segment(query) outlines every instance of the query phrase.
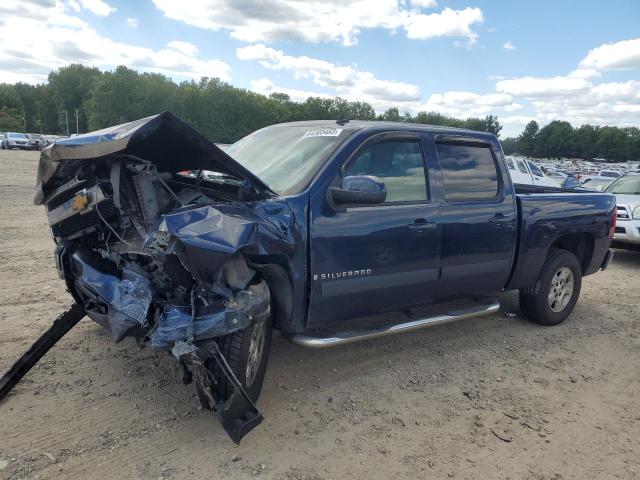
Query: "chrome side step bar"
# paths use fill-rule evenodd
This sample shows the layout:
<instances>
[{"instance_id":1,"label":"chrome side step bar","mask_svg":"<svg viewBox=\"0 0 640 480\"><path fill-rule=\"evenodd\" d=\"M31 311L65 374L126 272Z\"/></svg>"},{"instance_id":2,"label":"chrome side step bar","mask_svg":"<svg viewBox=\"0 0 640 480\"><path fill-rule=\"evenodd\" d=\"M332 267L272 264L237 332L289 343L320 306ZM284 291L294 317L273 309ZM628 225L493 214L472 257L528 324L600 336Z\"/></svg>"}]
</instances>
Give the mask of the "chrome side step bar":
<instances>
[{"instance_id":1,"label":"chrome side step bar","mask_svg":"<svg viewBox=\"0 0 640 480\"><path fill-rule=\"evenodd\" d=\"M340 332L334 336L326 337L316 337L303 334L299 334L288 337L292 342L301 346L319 349L348 344L364 340L368 340L389 335L407 332L464 319L488 315L499 311L500 303L495 299L492 303L484 304L464 310L449 312L443 315L439 315L392 325L387 325L380 328L369 330Z\"/></svg>"}]
</instances>

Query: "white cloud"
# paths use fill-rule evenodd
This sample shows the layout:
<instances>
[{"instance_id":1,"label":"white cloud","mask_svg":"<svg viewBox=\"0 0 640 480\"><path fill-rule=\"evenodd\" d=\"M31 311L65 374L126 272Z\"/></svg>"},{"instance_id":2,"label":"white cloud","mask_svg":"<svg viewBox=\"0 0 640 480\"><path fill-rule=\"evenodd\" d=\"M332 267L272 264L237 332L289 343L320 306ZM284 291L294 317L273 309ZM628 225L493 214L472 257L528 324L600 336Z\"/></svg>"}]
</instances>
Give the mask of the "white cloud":
<instances>
[{"instance_id":1,"label":"white cloud","mask_svg":"<svg viewBox=\"0 0 640 480\"><path fill-rule=\"evenodd\" d=\"M126 21L127 25L134 28L139 26L139 19L130 17L126 19Z\"/></svg>"},{"instance_id":2,"label":"white cloud","mask_svg":"<svg viewBox=\"0 0 640 480\"><path fill-rule=\"evenodd\" d=\"M435 0L411 0L411 5L418 8L434 8L438 6L438 2Z\"/></svg>"},{"instance_id":3,"label":"white cloud","mask_svg":"<svg viewBox=\"0 0 640 480\"><path fill-rule=\"evenodd\" d=\"M590 84L587 80L580 78L573 78L559 76L546 78L532 77L524 77L498 81L496 85L496 91L509 94L515 96L530 98L561 96L584 92L589 88Z\"/></svg>"},{"instance_id":4,"label":"white cloud","mask_svg":"<svg viewBox=\"0 0 640 480\"><path fill-rule=\"evenodd\" d=\"M262 43L236 49L238 59L257 61L264 67L275 71L284 70L292 72L295 79L309 78L315 84L324 88L332 89L334 93L347 99L355 99L370 102L376 109L396 105L400 106L407 102L415 102L420 100L420 92L417 86L402 82L377 79L371 72L361 70L353 66L342 66L323 60L304 56L296 57L287 55L283 52L266 46Z\"/></svg>"},{"instance_id":5,"label":"white cloud","mask_svg":"<svg viewBox=\"0 0 640 480\"><path fill-rule=\"evenodd\" d=\"M83 8L89 10L94 14L100 16L107 16L111 13L116 11L116 8L111 6L102 0L79 0Z\"/></svg>"},{"instance_id":6,"label":"white cloud","mask_svg":"<svg viewBox=\"0 0 640 480\"><path fill-rule=\"evenodd\" d=\"M398 106L400 110L414 114L420 111L434 111L459 118L480 117L491 114L497 115L504 126L503 136L511 136L519 134L526 123L534 119L543 125L553 120L566 120L577 126L585 123L624 126L640 124L640 80L608 82L598 80L611 65L623 65L630 69L630 56L622 63L618 61L606 64L602 61L593 63L584 61L574 70L563 76L506 78L502 76L490 77L495 83L494 91L483 94L467 91L453 91L434 93L425 100L421 99L417 86L391 81L377 79L372 73L363 71L355 66L345 66L319 59L302 56L288 56L281 51L260 44L237 49L238 58L260 62L264 67L276 71L290 71L295 79L309 79L316 85L350 100L368 101L379 113L390 106ZM254 90L264 93L280 92L289 93L292 98L303 100L309 96L320 94L310 91L281 88L265 77L254 84ZM598 58L599 47L590 51L586 58ZM618 42L625 45L630 43Z\"/></svg>"},{"instance_id":7,"label":"white cloud","mask_svg":"<svg viewBox=\"0 0 640 480\"><path fill-rule=\"evenodd\" d=\"M494 93L483 95L465 91L451 91L443 93L439 93L431 95L425 104L419 106L417 110L434 111L459 118L465 118L485 115L495 113L500 109L507 111L511 111L518 110L521 106L513 102L513 98L510 95L502 93Z\"/></svg>"},{"instance_id":8,"label":"white cloud","mask_svg":"<svg viewBox=\"0 0 640 480\"><path fill-rule=\"evenodd\" d=\"M579 66L581 69L608 70L630 68L640 68L640 38L602 45L589 51L586 57L581 61Z\"/></svg>"},{"instance_id":9,"label":"white cloud","mask_svg":"<svg viewBox=\"0 0 640 480\"><path fill-rule=\"evenodd\" d=\"M415 0L408 5L404 0L312 0L308 1L290 0L185 0L178 2L171 0L153 0L155 5L168 17L203 29L229 31L232 37L247 42L269 42L282 40L312 42L339 42L346 46L356 44L359 32L364 29L381 28L393 32L403 28L409 38L422 39L445 36L452 37L464 37L474 42L478 35L472 28L474 24L483 22L483 12L478 8L467 8L460 10L445 8L440 13L423 14L422 9L436 7L436 2L429 0Z\"/></svg>"},{"instance_id":10,"label":"white cloud","mask_svg":"<svg viewBox=\"0 0 640 480\"><path fill-rule=\"evenodd\" d=\"M73 63L78 63L105 68L112 68L118 65L124 65L143 71L162 73L178 80L197 78L202 76L217 77L228 81L230 69L229 65L217 59L200 59L195 46L186 42L172 41L164 48L156 50L150 48L118 42L100 34L74 14L75 9L60 2L51 2L50 6L25 3L18 0L3 0L0 10L2 21L0 25L0 44L4 50L0 60L0 82L15 82L20 81L32 83L43 82L51 70Z\"/></svg>"},{"instance_id":11,"label":"white cloud","mask_svg":"<svg viewBox=\"0 0 640 480\"><path fill-rule=\"evenodd\" d=\"M179 41L172 41L167 44L167 48L171 49L184 55L188 57L196 57L198 53L198 49L197 46L189 42Z\"/></svg>"},{"instance_id":12,"label":"white cloud","mask_svg":"<svg viewBox=\"0 0 640 480\"><path fill-rule=\"evenodd\" d=\"M508 41L503 44L502 48L508 50L515 50L516 48L512 43L511 41Z\"/></svg>"},{"instance_id":13,"label":"white cloud","mask_svg":"<svg viewBox=\"0 0 640 480\"><path fill-rule=\"evenodd\" d=\"M640 81L632 80L624 82L618 82L602 83L594 86L591 90L591 94L595 96L598 100L605 101L610 101L614 100L621 101L640 101Z\"/></svg>"},{"instance_id":14,"label":"white cloud","mask_svg":"<svg viewBox=\"0 0 640 480\"><path fill-rule=\"evenodd\" d=\"M640 124L640 80L631 80L620 82L596 82L604 73L610 70L640 68L640 39L632 39L609 44L605 44L590 50L575 70L564 76L549 77L545 78L525 77L509 79L497 78L496 91L529 100L535 114L533 118L543 124L553 120L566 120L575 125L580 125L585 123L607 125L627 126ZM501 120L505 122L514 122L517 116L505 116Z\"/></svg>"},{"instance_id":15,"label":"white cloud","mask_svg":"<svg viewBox=\"0 0 640 480\"><path fill-rule=\"evenodd\" d=\"M425 39L437 37L464 37L473 43L477 38L477 33L472 29L473 25L484 21L483 12L478 8L472 8L468 7L462 10L453 10L449 8L445 8L442 12L427 15L423 14L415 15L409 18L406 24L407 37L413 39Z\"/></svg>"}]
</instances>

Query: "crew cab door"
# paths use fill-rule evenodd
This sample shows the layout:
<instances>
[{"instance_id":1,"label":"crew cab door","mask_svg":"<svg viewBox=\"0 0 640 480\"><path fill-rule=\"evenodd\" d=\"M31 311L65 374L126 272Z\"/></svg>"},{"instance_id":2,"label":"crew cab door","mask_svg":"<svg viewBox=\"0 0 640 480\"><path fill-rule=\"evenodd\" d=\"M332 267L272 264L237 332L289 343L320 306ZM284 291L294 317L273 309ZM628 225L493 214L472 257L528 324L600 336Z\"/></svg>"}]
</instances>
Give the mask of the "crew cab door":
<instances>
[{"instance_id":1,"label":"crew cab door","mask_svg":"<svg viewBox=\"0 0 640 480\"><path fill-rule=\"evenodd\" d=\"M517 218L514 192L504 162L497 160L503 157L497 146L475 139L437 137L433 147L439 163L442 182L439 190L442 234L440 298L448 298L495 293L503 289L509 275L515 252Z\"/></svg>"},{"instance_id":2,"label":"crew cab door","mask_svg":"<svg viewBox=\"0 0 640 480\"><path fill-rule=\"evenodd\" d=\"M399 310L429 301L434 295L439 273L440 233L438 222L438 207L430 199L426 171L432 171L424 154L421 134L404 132L388 132L371 137L357 148L342 165L331 185L339 185L343 178L350 176L373 176L385 184L387 192L386 201L377 205L337 207L324 197L326 192L319 192L311 201L310 238L310 273L311 285L308 326L313 327L337 321Z\"/></svg>"}]
</instances>

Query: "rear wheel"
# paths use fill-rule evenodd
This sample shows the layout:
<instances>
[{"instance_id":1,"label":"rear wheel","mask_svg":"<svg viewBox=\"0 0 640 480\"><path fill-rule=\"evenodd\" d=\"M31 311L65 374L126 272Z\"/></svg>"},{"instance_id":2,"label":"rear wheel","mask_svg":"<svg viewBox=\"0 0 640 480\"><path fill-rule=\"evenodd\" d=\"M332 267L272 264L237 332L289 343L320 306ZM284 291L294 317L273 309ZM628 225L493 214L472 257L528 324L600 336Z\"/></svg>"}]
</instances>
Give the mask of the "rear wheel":
<instances>
[{"instance_id":1,"label":"rear wheel","mask_svg":"<svg viewBox=\"0 0 640 480\"><path fill-rule=\"evenodd\" d=\"M568 251L559 249L552 249L537 279L531 286L520 290L520 306L522 311L529 320L542 325L557 325L566 319L572 311L580 294L582 274L580 263L574 254Z\"/></svg>"}]
</instances>

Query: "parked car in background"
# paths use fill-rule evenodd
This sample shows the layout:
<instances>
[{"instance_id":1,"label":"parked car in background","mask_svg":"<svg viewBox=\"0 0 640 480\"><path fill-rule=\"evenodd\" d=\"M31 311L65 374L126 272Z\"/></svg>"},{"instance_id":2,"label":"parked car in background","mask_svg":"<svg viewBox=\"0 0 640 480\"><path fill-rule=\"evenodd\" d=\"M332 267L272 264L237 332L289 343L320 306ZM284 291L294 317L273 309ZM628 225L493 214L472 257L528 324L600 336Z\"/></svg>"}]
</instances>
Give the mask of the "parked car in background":
<instances>
[{"instance_id":1,"label":"parked car in background","mask_svg":"<svg viewBox=\"0 0 640 480\"><path fill-rule=\"evenodd\" d=\"M40 150L46 146L46 142L44 136L41 134L26 134L30 146L32 150Z\"/></svg>"},{"instance_id":2,"label":"parked car in background","mask_svg":"<svg viewBox=\"0 0 640 480\"><path fill-rule=\"evenodd\" d=\"M562 182L560 187L570 189L582 188L582 184L579 180L572 176L566 176Z\"/></svg>"},{"instance_id":3,"label":"parked car in background","mask_svg":"<svg viewBox=\"0 0 640 480\"><path fill-rule=\"evenodd\" d=\"M2 148L7 149L20 149L27 150L31 149L28 138L25 134L21 133L8 132L3 139L2 144Z\"/></svg>"},{"instance_id":4,"label":"parked car in background","mask_svg":"<svg viewBox=\"0 0 640 480\"><path fill-rule=\"evenodd\" d=\"M624 173L612 170L601 170L598 175L602 177L613 178L618 178L624 174Z\"/></svg>"},{"instance_id":5,"label":"parked car in background","mask_svg":"<svg viewBox=\"0 0 640 480\"><path fill-rule=\"evenodd\" d=\"M519 184L543 186L555 187L559 187L561 183L546 176L540 167L536 166L533 162L526 160L509 156L508 155L505 159L513 183Z\"/></svg>"},{"instance_id":6,"label":"parked car in background","mask_svg":"<svg viewBox=\"0 0 640 480\"><path fill-rule=\"evenodd\" d=\"M619 178L609 185L604 191L607 193L615 194L617 206L617 223L615 229L613 240L613 246L619 248L636 250L640 249L640 175L633 173Z\"/></svg>"},{"instance_id":7,"label":"parked car in background","mask_svg":"<svg viewBox=\"0 0 640 480\"><path fill-rule=\"evenodd\" d=\"M593 176L586 176L581 178L581 183L582 187L588 190L597 191L602 191L616 179L609 177L604 177L597 175Z\"/></svg>"}]
</instances>

